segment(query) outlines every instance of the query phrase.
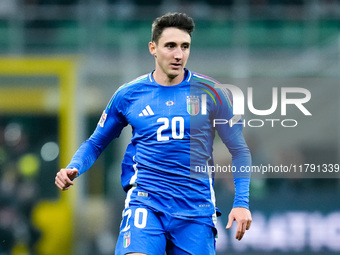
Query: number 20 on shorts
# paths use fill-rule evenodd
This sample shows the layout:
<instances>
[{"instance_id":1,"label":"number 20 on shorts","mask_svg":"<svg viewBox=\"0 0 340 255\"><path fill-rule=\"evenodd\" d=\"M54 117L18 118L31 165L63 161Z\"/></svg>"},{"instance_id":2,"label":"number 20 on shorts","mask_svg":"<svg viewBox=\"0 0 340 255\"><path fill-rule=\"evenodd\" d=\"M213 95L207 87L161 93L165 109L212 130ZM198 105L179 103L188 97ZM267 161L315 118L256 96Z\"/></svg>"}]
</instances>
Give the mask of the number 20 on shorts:
<instances>
[{"instance_id":1,"label":"number 20 on shorts","mask_svg":"<svg viewBox=\"0 0 340 255\"><path fill-rule=\"evenodd\" d=\"M144 208L138 208L135 210L134 221L134 226L141 229L146 227L147 221L147 210ZM124 212L123 217L127 217L126 220L126 222L124 228L123 227L122 232L124 232L130 229L130 225L129 222L132 214L132 210L130 209L129 209Z\"/></svg>"}]
</instances>

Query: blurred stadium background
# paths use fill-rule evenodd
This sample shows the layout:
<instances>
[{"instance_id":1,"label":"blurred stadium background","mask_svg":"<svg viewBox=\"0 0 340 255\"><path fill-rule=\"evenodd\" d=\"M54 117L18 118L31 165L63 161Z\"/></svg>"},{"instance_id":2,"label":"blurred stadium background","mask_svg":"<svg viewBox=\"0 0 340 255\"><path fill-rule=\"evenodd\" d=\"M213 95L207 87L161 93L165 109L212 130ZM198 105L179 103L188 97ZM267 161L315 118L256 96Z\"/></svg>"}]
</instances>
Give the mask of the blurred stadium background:
<instances>
[{"instance_id":1,"label":"blurred stadium background","mask_svg":"<svg viewBox=\"0 0 340 255\"><path fill-rule=\"evenodd\" d=\"M120 162L130 136L130 130L125 130L119 140L113 142L88 173L76 181L76 186L68 192L59 192L54 184L54 177L60 167L65 167L76 149L93 131L101 113L113 93L122 84L153 69L155 60L148 54L147 44L150 39L150 25L154 18L167 12L177 11L186 12L195 19L196 25L188 68L211 76L224 83L241 84L260 88L254 99L260 108L268 108L271 88L283 86L305 87L311 91L312 98L308 105L313 117L294 116L299 122L299 128L285 129L281 127L245 128L244 133L253 155L254 164L267 164L340 163L340 113L340 0L190 0L180 1L152 0L0 0L0 255L69 255L104 255L113 254L123 207L124 195L120 185ZM218 254L340 254L340 178L305 178L299 175L292 178L254 178L251 188L251 206L254 223L242 242L234 241L234 231L224 231L233 197L233 186L231 178L216 178L217 203L223 213L219 221ZM215 150L216 162L221 165L231 163L226 151L217 138Z\"/></svg>"}]
</instances>

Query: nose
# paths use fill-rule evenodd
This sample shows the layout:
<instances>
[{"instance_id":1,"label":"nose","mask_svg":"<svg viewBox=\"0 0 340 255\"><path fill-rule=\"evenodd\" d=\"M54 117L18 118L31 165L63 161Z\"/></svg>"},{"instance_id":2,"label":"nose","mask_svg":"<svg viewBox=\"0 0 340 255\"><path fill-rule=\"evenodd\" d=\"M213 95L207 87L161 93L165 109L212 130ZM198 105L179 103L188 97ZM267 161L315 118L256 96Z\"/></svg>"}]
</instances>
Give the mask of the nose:
<instances>
[{"instance_id":1,"label":"nose","mask_svg":"<svg viewBox=\"0 0 340 255\"><path fill-rule=\"evenodd\" d=\"M183 52L181 48L182 47L177 47L174 53L174 58L177 60L181 60L183 57Z\"/></svg>"}]
</instances>

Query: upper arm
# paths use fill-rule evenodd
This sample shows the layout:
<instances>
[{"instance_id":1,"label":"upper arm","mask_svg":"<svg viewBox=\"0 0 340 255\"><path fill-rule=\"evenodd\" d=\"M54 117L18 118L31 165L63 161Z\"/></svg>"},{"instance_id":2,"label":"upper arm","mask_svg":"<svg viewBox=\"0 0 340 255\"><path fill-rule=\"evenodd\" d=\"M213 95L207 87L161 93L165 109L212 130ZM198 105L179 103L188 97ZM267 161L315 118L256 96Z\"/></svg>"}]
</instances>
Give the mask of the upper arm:
<instances>
[{"instance_id":1,"label":"upper arm","mask_svg":"<svg viewBox=\"0 0 340 255\"><path fill-rule=\"evenodd\" d=\"M115 93L108 104L103 112L101 117L94 132L90 138L95 144L102 145L106 146L112 139L117 138L120 134L123 128L128 124L124 114L126 110L126 103L122 100L122 96Z\"/></svg>"},{"instance_id":2,"label":"upper arm","mask_svg":"<svg viewBox=\"0 0 340 255\"><path fill-rule=\"evenodd\" d=\"M238 165L251 165L250 152L248 147L246 143L242 132L243 128L242 120L237 122L236 125L233 121L233 125L230 125L230 120L234 118L233 111L233 104L231 94L229 90L225 89L216 89L220 96L222 104L217 104L215 109L213 119L222 119L228 121L227 123L223 124L216 124L215 128L217 129L218 134L223 142L227 147L229 151L232 155L234 163Z\"/></svg>"}]
</instances>

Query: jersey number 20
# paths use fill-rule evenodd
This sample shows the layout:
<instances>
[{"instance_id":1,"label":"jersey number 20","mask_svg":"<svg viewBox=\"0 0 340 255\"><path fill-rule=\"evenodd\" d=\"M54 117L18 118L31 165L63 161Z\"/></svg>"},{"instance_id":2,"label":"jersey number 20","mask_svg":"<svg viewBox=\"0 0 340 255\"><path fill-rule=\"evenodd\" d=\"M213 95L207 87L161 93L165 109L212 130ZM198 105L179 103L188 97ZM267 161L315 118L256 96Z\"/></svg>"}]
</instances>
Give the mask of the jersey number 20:
<instances>
[{"instance_id":1,"label":"jersey number 20","mask_svg":"<svg viewBox=\"0 0 340 255\"><path fill-rule=\"evenodd\" d=\"M184 118L182 117L175 117L171 119L171 124L172 138L175 139L183 139L184 135ZM162 131L168 129L169 127L170 122L169 118L162 117L157 120L158 123L163 123L157 130L157 141L167 141L169 140L169 136L162 135Z\"/></svg>"}]
</instances>

